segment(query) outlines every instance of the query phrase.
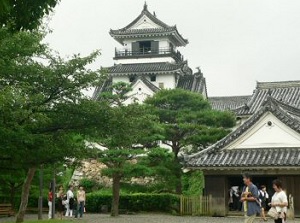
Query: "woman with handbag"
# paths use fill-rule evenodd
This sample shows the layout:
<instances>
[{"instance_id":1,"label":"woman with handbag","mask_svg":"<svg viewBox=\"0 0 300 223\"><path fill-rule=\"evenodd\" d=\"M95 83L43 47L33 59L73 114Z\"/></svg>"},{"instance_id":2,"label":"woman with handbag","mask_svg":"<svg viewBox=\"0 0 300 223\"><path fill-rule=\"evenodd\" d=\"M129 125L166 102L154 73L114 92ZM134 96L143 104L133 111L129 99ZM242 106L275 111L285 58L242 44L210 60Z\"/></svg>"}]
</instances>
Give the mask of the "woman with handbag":
<instances>
[{"instance_id":1,"label":"woman with handbag","mask_svg":"<svg viewBox=\"0 0 300 223\"><path fill-rule=\"evenodd\" d=\"M273 183L273 188L275 191L275 192L272 198L271 203L269 203L269 205L271 208L267 214L273 218L275 223L285 223L286 221L286 217L288 202L287 196L282 187L282 182L279 180L274 180Z\"/></svg>"}]
</instances>

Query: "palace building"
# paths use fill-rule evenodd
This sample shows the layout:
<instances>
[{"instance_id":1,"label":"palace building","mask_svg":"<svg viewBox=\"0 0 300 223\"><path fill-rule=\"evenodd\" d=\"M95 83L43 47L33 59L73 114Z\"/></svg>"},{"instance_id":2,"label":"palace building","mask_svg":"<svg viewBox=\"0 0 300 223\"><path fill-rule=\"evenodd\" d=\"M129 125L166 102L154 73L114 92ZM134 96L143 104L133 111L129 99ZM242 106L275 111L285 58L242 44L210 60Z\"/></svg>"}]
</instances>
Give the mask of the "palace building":
<instances>
[{"instance_id":1,"label":"palace building","mask_svg":"<svg viewBox=\"0 0 300 223\"><path fill-rule=\"evenodd\" d=\"M257 83L257 86L252 96L228 97L217 97L209 98L213 108L220 110L230 110L236 114L238 122L238 127L225 137L216 143L205 149L199 152L186 157L186 168L193 170L203 170L205 177L205 194L210 194L214 198L213 211L216 215L224 216L229 214L229 189L233 186L242 186L241 173L248 172L254 176L254 183L258 185L267 185L269 194L273 194L272 181L278 178L283 181L285 190L294 197L294 208L296 216L300 216L300 123L300 81L288 81L286 82L273 82Z\"/></svg>"},{"instance_id":2,"label":"palace building","mask_svg":"<svg viewBox=\"0 0 300 223\"><path fill-rule=\"evenodd\" d=\"M97 98L99 93L111 90L112 83L123 82L130 84L132 89L127 95L129 99L125 102L128 104L135 101L142 102L148 97L161 89L169 89L180 88L194 92L200 93L206 98L207 94L206 89L206 81L199 69L195 74L177 48L187 46L188 42L179 32L176 26L170 26L158 19L156 15L149 12L146 2L139 16L128 25L123 28L115 30L110 30L110 35L120 44L120 48L115 48L115 65L107 68L106 71L109 78L101 85L96 88L93 98Z\"/></svg>"},{"instance_id":3,"label":"palace building","mask_svg":"<svg viewBox=\"0 0 300 223\"><path fill-rule=\"evenodd\" d=\"M101 92L112 91L111 87L114 83L123 82L130 84L132 90L127 94L128 98L126 104L137 102L141 103L148 97L153 95L161 89L169 89L180 88L201 94L210 102L213 109L224 111L233 111L237 117L237 127L229 134L218 142L199 152L185 157L185 168L191 170L202 170L205 175L205 194L213 196L213 214L223 216L228 215L229 188L233 186L241 187L242 181L241 174L248 171L254 175L254 183L267 185L268 191L272 193L272 180L279 178L283 180L287 193L293 195L296 215L300 215L300 107L300 81L272 82L258 82L252 95L228 97L208 97L206 89L206 81L200 69L194 73L179 51L178 47L185 47L189 42L179 32L176 26L170 26L158 19L155 13L150 13L146 2L139 16L122 29L110 30L109 34L116 40L120 47L115 49L114 65L106 68L108 79L95 89L94 96L95 100Z\"/></svg>"}]
</instances>

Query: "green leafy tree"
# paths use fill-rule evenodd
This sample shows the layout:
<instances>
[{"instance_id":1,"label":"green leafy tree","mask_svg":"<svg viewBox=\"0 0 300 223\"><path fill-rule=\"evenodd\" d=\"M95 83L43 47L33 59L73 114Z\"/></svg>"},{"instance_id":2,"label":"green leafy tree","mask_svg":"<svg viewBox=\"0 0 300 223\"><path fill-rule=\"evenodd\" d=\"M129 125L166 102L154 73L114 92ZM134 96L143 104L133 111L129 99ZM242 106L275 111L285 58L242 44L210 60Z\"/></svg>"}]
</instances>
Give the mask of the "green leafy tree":
<instances>
[{"instance_id":1,"label":"green leafy tree","mask_svg":"<svg viewBox=\"0 0 300 223\"><path fill-rule=\"evenodd\" d=\"M107 93L100 95L99 100L107 103L111 107L107 110L108 114L103 133L98 135L96 139L98 143L107 148L108 149L99 153L100 157L100 161L107 165L107 169L103 170L103 173L111 177L113 182L112 190L113 194L112 211L112 216L118 216L119 212L120 183L123 178L132 176L138 173L140 168L137 163L138 157L145 153L143 146L149 139L149 134L160 130L157 117L144 105L136 104L124 105L124 101L126 100L126 94L130 88L126 83L117 83L112 88L114 93ZM156 137L160 137L158 133Z\"/></svg>"},{"instance_id":2,"label":"green leafy tree","mask_svg":"<svg viewBox=\"0 0 300 223\"><path fill-rule=\"evenodd\" d=\"M32 30L36 29L41 25L42 19L45 15L49 15L57 4L60 0L30 0L32 1L24 0L0 0L0 28L3 27L9 28L12 31L28 30Z\"/></svg>"},{"instance_id":3,"label":"green leafy tree","mask_svg":"<svg viewBox=\"0 0 300 223\"><path fill-rule=\"evenodd\" d=\"M35 32L10 32L3 27L0 31L0 113L0 153L2 157L10 159L16 169L27 169L26 177L22 187L21 203L17 217L17 222L23 222L31 183L37 168L42 164L49 164L53 165L66 162L66 156L70 159L84 157L91 151L86 148L83 135L92 130L94 125L98 127L105 119L106 110L101 104L87 99L83 94L84 89L94 86L102 76L99 71L93 71L86 68L99 54L98 50L85 58L75 54L71 60L65 60L56 55L53 55L47 45L41 43L43 35Z\"/></svg>"},{"instance_id":4,"label":"green leafy tree","mask_svg":"<svg viewBox=\"0 0 300 223\"><path fill-rule=\"evenodd\" d=\"M171 90L161 90L152 97L147 99L145 103L152 106L156 109L156 114L159 116L161 125L164 127L164 136L165 140L164 143L169 146L174 154L174 165L175 169L174 173L177 179L177 183L176 192L180 194L182 190L181 185L181 175L180 152L190 152L193 150L200 150L215 142L225 136L229 131L228 129L235 125L235 118L231 113L212 110L210 104L199 94L190 92L180 89L175 89Z\"/></svg>"},{"instance_id":5,"label":"green leafy tree","mask_svg":"<svg viewBox=\"0 0 300 223\"><path fill-rule=\"evenodd\" d=\"M205 183L204 182L204 176L202 171L190 171L190 172L183 174L182 178L183 190L183 194L188 195L202 195Z\"/></svg>"},{"instance_id":6,"label":"green leafy tree","mask_svg":"<svg viewBox=\"0 0 300 223\"><path fill-rule=\"evenodd\" d=\"M21 169L14 169L12 164L11 167L7 166L6 167L7 169L5 170L5 166L1 168L2 172L1 170L0 187L1 193L5 200L8 199L9 203L14 207L15 207L16 193L20 193L25 177L25 171Z\"/></svg>"},{"instance_id":7,"label":"green leafy tree","mask_svg":"<svg viewBox=\"0 0 300 223\"><path fill-rule=\"evenodd\" d=\"M175 168L173 163L174 159L174 154L172 153L168 150L164 148L153 148L147 152L146 156L143 156L140 161L140 165L144 167L144 171L143 175L146 176L151 177L155 179L152 186L154 188L156 188L156 192L169 192L173 193L176 186L177 179L175 178L174 174L173 174L176 168Z\"/></svg>"}]
</instances>

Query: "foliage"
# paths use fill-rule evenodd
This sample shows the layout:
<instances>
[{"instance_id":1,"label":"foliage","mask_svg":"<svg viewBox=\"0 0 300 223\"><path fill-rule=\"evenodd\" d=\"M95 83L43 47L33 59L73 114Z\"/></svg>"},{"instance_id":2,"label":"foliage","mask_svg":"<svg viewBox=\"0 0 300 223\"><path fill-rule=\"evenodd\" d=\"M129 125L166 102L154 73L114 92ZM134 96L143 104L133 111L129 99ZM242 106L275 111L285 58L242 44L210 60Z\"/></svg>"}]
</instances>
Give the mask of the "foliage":
<instances>
[{"instance_id":1,"label":"foliage","mask_svg":"<svg viewBox=\"0 0 300 223\"><path fill-rule=\"evenodd\" d=\"M160 122L164 129L164 143L169 146L170 146L174 155L174 166L175 170L174 172L177 182L176 192L180 194L182 190L181 185L181 171L180 158L179 156L181 152L189 153L201 150L202 149L215 142L225 136L229 131L228 129L234 126L235 120L233 114L226 112L215 111L211 109L211 107L207 100L204 100L200 94L190 92L180 89L174 89L170 90L162 90L155 94L153 97L146 99L145 103L155 108L155 113L159 116Z\"/></svg>"},{"instance_id":2,"label":"foliage","mask_svg":"<svg viewBox=\"0 0 300 223\"><path fill-rule=\"evenodd\" d=\"M0 105L0 146L1 158L9 159L10 165L17 169L23 169L27 171L27 176L23 185L22 200L19 213L24 214L30 186L36 170L41 164L57 166L70 160L87 156L92 151L86 147L84 134L90 131L105 120L106 109L101 105L84 97L83 90L96 85L101 77L100 70L92 71L86 68L99 54L98 50L84 58L74 54L73 59L65 60L51 52L47 45L41 43L43 35L36 32L20 32L12 33L3 27L0 31Z\"/></svg>"},{"instance_id":3,"label":"foliage","mask_svg":"<svg viewBox=\"0 0 300 223\"><path fill-rule=\"evenodd\" d=\"M235 118L231 113L212 110L208 101L203 99L201 95L196 93L190 92L180 89L173 89L171 90L164 90L160 91L152 97L147 99L145 103L153 106L156 108L156 112L159 116L161 124L164 126L165 132L165 143L171 146L176 157L181 150L183 148L191 145L200 149L205 147L223 137L229 132L225 129L232 128L235 124Z\"/></svg>"},{"instance_id":4,"label":"foliage","mask_svg":"<svg viewBox=\"0 0 300 223\"><path fill-rule=\"evenodd\" d=\"M79 185L82 186L83 186L83 187L87 193L91 192L100 188L99 187L100 185L95 180L86 178L82 178L84 179L81 179Z\"/></svg>"},{"instance_id":5,"label":"foliage","mask_svg":"<svg viewBox=\"0 0 300 223\"><path fill-rule=\"evenodd\" d=\"M52 218L51 223L71 223L74 221L70 220L66 220L62 219L64 220L57 219L53 219ZM26 220L26 223L38 223L49 222L49 220ZM9 223L13 223L11 222L6 222Z\"/></svg>"},{"instance_id":6,"label":"foliage","mask_svg":"<svg viewBox=\"0 0 300 223\"><path fill-rule=\"evenodd\" d=\"M147 155L141 158L140 163L140 165L147 167L147 171L145 172L145 176L153 177L155 179L155 183L152 186L153 189L156 189L157 192L174 192L174 189L176 185L177 180L175 176L174 177L174 172L178 170L177 169L175 165L174 167L174 154L169 151L169 150L162 148L153 148L147 152Z\"/></svg>"},{"instance_id":7,"label":"foliage","mask_svg":"<svg viewBox=\"0 0 300 223\"><path fill-rule=\"evenodd\" d=\"M203 194L203 190L205 185L204 180L204 176L202 171L192 171L194 172L190 172L183 174L182 178L183 186L183 194L186 195L201 195Z\"/></svg>"},{"instance_id":8,"label":"foliage","mask_svg":"<svg viewBox=\"0 0 300 223\"><path fill-rule=\"evenodd\" d=\"M141 155L145 153L144 146L150 140L159 139L160 135L152 133L159 132L160 128L157 117L149 110L147 106L134 103L126 106L124 103L127 99L126 94L131 88L126 84L121 82L113 85L112 92L101 94L98 99L101 103L105 103L110 107L106 110L108 115L105 123L100 126L103 130L101 135L97 131L94 140L108 149L99 152L99 158L101 162L105 164L108 168L102 171L102 173L112 178L113 182L113 201L112 216L118 216L118 206L121 178L135 176L144 171L144 167L138 164L137 160Z\"/></svg>"},{"instance_id":9,"label":"foliage","mask_svg":"<svg viewBox=\"0 0 300 223\"><path fill-rule=\"evenodd\" d=\"M134 194L120 194L120 208L125 209L129 211L138 211L159 212L169 212L174 209L176 209L179 205L179 197L173 194L151 194L138 193ZM87 194L87 201L86 206L90 213L91 212L98 213L102 205L108 205L110 209L112 206L112 195L108 194L94 193L90 193L92 194Z\"/></svg>"},{"instance_id":10,"label":"foliage","mask_svg":"<svg viewBox=\"0 0 300 223\"><path fill-rule=\"evenodd\" d=\"M33 30L37 28L41 23L43 17L50 14L59 1L60 0L48 0L38 1L16 0L0 0L0 28L6 27L13 31L28 30Z\"/></svg>"}]
</instances>

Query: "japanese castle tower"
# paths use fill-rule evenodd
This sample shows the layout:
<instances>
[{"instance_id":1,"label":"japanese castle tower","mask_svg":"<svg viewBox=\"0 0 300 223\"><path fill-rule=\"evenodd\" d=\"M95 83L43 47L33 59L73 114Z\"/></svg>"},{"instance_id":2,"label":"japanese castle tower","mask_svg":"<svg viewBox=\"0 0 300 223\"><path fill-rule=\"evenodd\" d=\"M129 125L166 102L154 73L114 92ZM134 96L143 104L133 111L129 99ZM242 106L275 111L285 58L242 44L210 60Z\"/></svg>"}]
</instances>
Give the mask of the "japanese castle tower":
<instances>
[{"instance_id":1,"label":"japanese castle tower","mask_svg":"<svg viewBox=\"0 0 300 223\"><path fill-rule=\"evenodd\" d=\"M177 48L186 46L189 42L178 31L176 26L169 26L157 18L156 15L149 12L146 2L139 16L128 25L123 28L115 30L110 30L110 34L121 46L115 49L115 58L114 56L115 65L107 68L108 79L102 85L97 87L93 97L96 99L99 93L111 90L111 85L118 82L124 82L130 84L132 89L127 95L129 99L125 102L128 104L136 101L140 103L153 94L161 89L169 89L180 88L200 93L206 98L207 96L205 78L200 70L194 73Z\"/></svg>"}]
</instances>

